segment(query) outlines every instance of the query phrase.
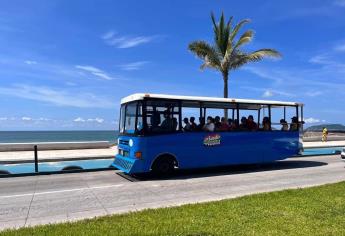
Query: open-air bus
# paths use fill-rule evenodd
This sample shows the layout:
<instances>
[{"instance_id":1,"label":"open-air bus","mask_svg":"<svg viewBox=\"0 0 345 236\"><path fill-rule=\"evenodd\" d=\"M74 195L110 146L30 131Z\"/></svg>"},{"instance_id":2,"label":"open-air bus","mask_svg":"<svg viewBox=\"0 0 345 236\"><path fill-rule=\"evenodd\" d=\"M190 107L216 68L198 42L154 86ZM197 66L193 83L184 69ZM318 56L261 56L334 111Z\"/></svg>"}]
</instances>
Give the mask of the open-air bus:
<instances>
[{"instance_id":1,"label":"open-air bus","mask_svg":"<svg viewBox=\"0 0 345 236\"><path fill-rule=\"evenodd\" d=\"M183 169L211 167L229 165L265 163L284 159L299 154L301 147L300 135L303 128L303 103L223 98L166 95L160 94L134 94L121 99L121 104L119 124L118 152L112 165L128 174L133 174L149 172L170 173L176 168ZM203 124L207 116L224 115L225 109L235 128L225 131L221 131L216 129L212 132L196 129L186 131L183 127L183 118L193 116ZM257 129L253 130L241 129L240 118L248 115L255 118ZM287 119L293 117L291 124L284 122L285 128L278 122ZM265 125L260 121L265 119ZM274 117L279 120L276 123ZM287 130L286 126L291 126Z\"/></svg>"}]
</instances>

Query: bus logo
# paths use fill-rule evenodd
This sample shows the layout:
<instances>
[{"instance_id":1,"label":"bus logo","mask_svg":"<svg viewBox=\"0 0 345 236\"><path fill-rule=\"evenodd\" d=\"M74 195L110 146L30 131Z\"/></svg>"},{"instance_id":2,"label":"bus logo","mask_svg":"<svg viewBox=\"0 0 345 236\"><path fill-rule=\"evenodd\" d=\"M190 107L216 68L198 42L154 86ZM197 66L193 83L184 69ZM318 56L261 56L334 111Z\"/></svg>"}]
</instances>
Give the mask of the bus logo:
<instances>
[{"instance_id":1,"label":"bus logo","mask_svg":"<svg viewBox=\"0 0 345 236\"><path fill-rule=\"evenodd\" d=\"M214 135L209 135L204 138L203 144L206 146L213 146L220 145L221 143L221 136L218 134L212 134Z\"/></svg>"}]
</instances>

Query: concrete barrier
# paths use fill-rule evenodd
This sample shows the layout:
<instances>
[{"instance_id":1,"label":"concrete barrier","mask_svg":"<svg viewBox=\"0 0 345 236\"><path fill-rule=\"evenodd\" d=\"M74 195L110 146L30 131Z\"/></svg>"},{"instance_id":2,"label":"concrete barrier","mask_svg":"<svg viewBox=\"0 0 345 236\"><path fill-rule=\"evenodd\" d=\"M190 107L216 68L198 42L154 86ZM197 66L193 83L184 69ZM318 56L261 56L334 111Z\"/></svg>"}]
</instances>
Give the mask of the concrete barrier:
<instances>
[{"instance_id":1,"label":"concrete barrier","mask_svg":"<svg viewBox=\"0 0 345 236\"><path fill-rule=\"evenodd\" d=\"M322 136L315 136L313 137L303 137L303 141L306 142L317 142L322 140ZM343 141L345 140L345 136L328 136L328 141Z\"/></svg>"},{"instance_id":2,"label":"concrete barrier","mask_svg":"<svg viewBox=\"0 0 345 236\"><path fill-rule=\"evenodd\" d=\"M93 141L91 142L49 142L27 143L0 143L0 152L17 151L32 151L34 150L34 146L36 145L38 146L38 150L62 150L83 149L103 149L108 148L111 146L110 142L106 141Z\"/></svg>"}]
</instances>

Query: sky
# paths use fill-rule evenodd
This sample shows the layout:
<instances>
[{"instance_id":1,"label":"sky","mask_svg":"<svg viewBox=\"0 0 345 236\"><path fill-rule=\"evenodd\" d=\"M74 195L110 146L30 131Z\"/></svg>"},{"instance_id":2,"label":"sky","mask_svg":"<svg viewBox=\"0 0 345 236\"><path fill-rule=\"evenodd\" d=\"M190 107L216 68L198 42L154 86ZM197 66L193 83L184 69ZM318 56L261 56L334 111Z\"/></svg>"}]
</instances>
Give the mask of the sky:
<instances>
[{"instance_id":1,"label":"sky","mask_svg":"<svg viewBox=\"0 0 345 236\"><path fill-rule=\"evenodd\" d=\"M233 16L235 22L248 18L252 21L242 28L255 30L254 40L242 49L248 51L264 48L274 48L284 56L280 59L266 59L260 62L252 63L230 73L229 82L229 96L236 98L261 99L301 102L305 104L305 120L308 125L328 123L345 123L345 0L292 0L212 1L200 0L184 1L180 0L168 1L60 0L0 1L0 130L112 130L118 127L120 99L133 93L157 93L221 97L223 89L221 75L216 71L208 69L200 71L201 61L188 51L188 44L195 40L205 40L212 43L213 35L210 13L214 12L217 17L223 12L227 18Z\"/></svg>"}]
</instances>

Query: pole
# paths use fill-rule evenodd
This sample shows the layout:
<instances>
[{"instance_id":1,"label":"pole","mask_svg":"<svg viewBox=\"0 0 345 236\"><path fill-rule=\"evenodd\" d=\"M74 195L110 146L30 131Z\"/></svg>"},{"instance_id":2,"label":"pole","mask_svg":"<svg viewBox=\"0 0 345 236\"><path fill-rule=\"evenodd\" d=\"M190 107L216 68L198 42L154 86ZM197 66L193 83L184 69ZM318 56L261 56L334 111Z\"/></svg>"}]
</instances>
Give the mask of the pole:
<instances>
[{"instance_id":1,"label":"pole","mask_svg":"<svg viewBox=\"0 0 345 236\"><path fill-rule=\"evenodd\" d=\"M270 130L272 129L272 125L271 112L271 105L268 105L269 120Z\"/></svg>"},{"instance_id":2,"label":"pole","mask_svg":"<svg viewBox=\"0 0 345 236\"><path fill-rule=\"evenodd\" d=\"M38 173L38 156L37 145L34 146L34 151L35 165L35 172Z\"/></svg>"}]
</instances>

